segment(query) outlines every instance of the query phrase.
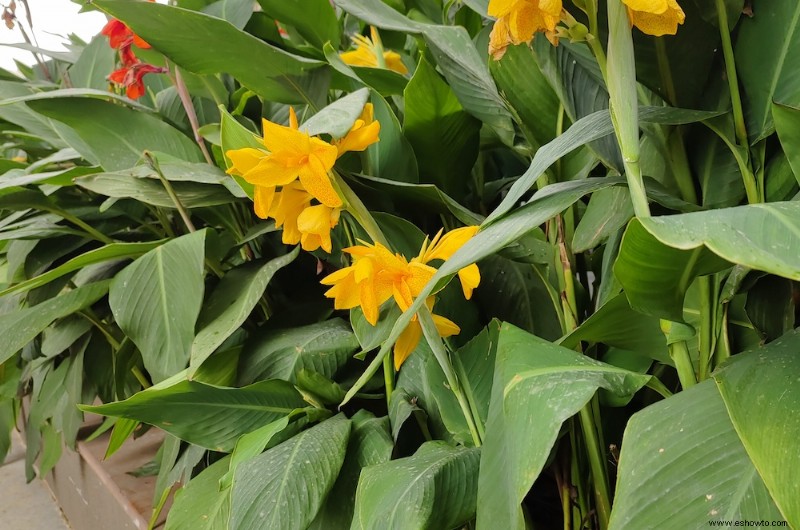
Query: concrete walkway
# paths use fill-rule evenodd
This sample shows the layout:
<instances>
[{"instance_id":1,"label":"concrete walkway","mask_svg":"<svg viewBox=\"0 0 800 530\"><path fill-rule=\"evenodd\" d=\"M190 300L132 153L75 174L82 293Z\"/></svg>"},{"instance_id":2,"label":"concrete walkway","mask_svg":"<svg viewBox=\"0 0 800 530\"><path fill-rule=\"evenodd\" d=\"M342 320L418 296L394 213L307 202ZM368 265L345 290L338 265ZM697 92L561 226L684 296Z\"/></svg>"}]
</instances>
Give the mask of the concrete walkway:
<instances>
[{"instance_id":1,"label":"concrete walkway","mask_svg":"<svg viewBox=\"0 0 800 530\"><path fill-rule=\"evenodd\" d=\"M38 478L34 479L30 484L26 484L24 467L25 449L18 433L14 432L12 436L12 447L4 463L0 468L0 528L11 530L66 530L70 529L46 482Z\"/></svg>"}]
</instances>

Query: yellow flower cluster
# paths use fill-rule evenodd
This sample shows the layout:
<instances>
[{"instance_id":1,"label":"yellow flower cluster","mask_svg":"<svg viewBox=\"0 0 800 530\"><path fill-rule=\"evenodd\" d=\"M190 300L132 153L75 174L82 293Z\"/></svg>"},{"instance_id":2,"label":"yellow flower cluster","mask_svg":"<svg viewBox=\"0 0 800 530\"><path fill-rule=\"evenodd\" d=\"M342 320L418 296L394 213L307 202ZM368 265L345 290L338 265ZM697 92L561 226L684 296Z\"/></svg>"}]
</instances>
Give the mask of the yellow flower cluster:
<instances>
[{"instance_id":1,"label":"yellow flower cluster","mask_svg":"<svg viewBox=\"0 0 800 530\"><path fill-rule=\"evenodd\" d=\"M260 218L274 218L277 227L283 227L282 240L285 244L301 244L304 250L311 251L321 248L330 254L332 245L329 231L338 224L342 201L333 186L329 174L339 156L348 151L362 151L377 140L381 123L374 121L372 104L367 104L347 135L330 143L299 130L295 112L290 107L290 122L289 127L263 120L263 144L266 149L246 148L226 151L226 155L231 163L227 173L241 176L254 186L254 211Z\"/></svg>"},{"instance_id":2,"label":"yellow flower cluster","mask_svg":"<svg viewBox=\"0 0 800 530\"><path fill-rule=\"evenodd\" d=\"M325 277L321 283L332 287L324 294L333 300L336 309L351 309L360 306L367 321L374 326L378 322L380 306L392 297L402 311L407 310L437 270L428 263L438 260L446 260L478 231L478 226L469 226L450 231L443 236L441 230L430 242L426 239L418 255L409 261L402 255L393 253L380 243L357 245L344 250L352 256L352 264ZM415 317L403 332L394 347L394 363L397 370L416 347L422 333L420 325ZM473 291L480 283L480 274L477 265L473 264L457 272L465 298L470 299ZM455 323L438 315L433 315L434 321L441 336L446 337L459 333L460 329ZM425 300L430 310L435 302L433 296Z\"/></svg>"}]
</instances>

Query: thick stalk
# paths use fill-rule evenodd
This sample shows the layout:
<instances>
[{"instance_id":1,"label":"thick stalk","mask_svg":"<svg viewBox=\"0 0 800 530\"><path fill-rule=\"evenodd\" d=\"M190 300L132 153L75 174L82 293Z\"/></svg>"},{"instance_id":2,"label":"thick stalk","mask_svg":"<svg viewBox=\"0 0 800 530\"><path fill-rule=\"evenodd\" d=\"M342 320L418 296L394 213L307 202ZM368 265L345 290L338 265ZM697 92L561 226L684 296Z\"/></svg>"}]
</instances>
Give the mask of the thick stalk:
<instances>
[{"instance_id":1,"label":"thick stalk","mask_svg":"<svg viewBox=\"0 0 800 530\"><path fill-rule=\"evenodd\" d=\"M639 162L640 148L639 144L638 103L633 44L629 19L626 11L620 0L608 0L609 35L607 68L605 73L610 99L610 109L612 121L623 158L626 176L636 217L650 217L650 211Z\"/></svg>"},{"instance_id":2,"label":"thick stalk","mask_svg":"<svg viewBox=\"0 0 800 530\"><path fill-rule=\"evenodd\" d=\"M588 404L580 410L579 417L582 431L586 442L591 472L593 479L593 485L596 503L596 510L600 529L603 530L607 528L611 509L609 492L607 483L605 479L605 466L599 440L595 428L595 424L591 412L590 404Z\"/></svg>"},{"instance_id":3,"label":"thick stalk","mask_svg":"<svg viewBox=\"0 0 800 530\"><path fill-rule=\"evenodd\" d=\"M669 354L676 366L681 385L684 390L696 385L697 381L689 352L685 341L678 341L668 346Z\"/></svg>"},{"instance_id":4,"label":"thick stalk","mask_svg":"<svg viewBox=\"0 0 800 530\"><path fill-rule=\"evenodd\" d=\"M392 394L394 390L395 376L394 368L392 365L392 357L388 354L383 361L385 392L387 407L389 406Z\"/></svg>"}]
</instances>

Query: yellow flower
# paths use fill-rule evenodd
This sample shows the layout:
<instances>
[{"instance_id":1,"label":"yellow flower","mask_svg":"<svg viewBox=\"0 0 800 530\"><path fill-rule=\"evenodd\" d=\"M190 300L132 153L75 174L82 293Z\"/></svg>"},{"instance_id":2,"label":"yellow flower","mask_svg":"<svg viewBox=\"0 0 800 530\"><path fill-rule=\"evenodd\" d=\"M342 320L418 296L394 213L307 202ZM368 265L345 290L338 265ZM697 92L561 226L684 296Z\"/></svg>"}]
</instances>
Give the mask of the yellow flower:
<instances>
[{"instance_id":1,"label":"yellow flower","mask_svg":"<svg viewBox=\"0 0 800 530\"><path fill-rule=\"evenodd\" d=\"M500 59L509 45L530 42L537 31L544 31L550 41L556 44L555 29L561 17L562 5L562 0L490 0L488 7L488 15L498 18L490 35L489 53L496 60Z\"/></svg>"},{"instance_id":2,"label":"yellow flower","mask_svg":"<svg viewBox=\"0 0 800 530\"><path fill-rule=\"evenodd\" d=\"M335 227L338 223L341 208L331 208L321 204L308 207L303 210L298 217L296 223L301 236L300 241L303 249L307 251L312 251L321 248L330 254L332 250L332 244L330 235L331 229Z\"/></svg>"},{"instance_id":3,"label":"yellow flower","mask_svg":"<svg viewBox=\"0 0 800 530\"><path fill-rule=\"evenodd\" d=\"M269 210L271 209L276 191L275 187L260 186L256 185L254 188L254 210L257 216L263 219L267 219L269 216Z\"/></svg>"},{"instance_id":4,"label":"yellow flower","mask_svg":"<svg viewBox=\"0 0 800 530\"><path fill-rule=\"evenodd\" d=\"M373 41L379 42L379 38L376 30L372 28L372 39L362 35L356 35L351 38L357 49L339 54L342 61L349 65L375 68L379 67L377 51L376 46ZM383 61L387 69L391 70L403 75L407 74L408 70L403 63L399 54L393 51L383 51Z\"/></svg>"},{"instance_id":5,"label":"yellow flower","mask_svg":"<svg viewBox=\"0 0 800 530\"><path fill-rule=\"evenodd\" d=\"M264 136L262 140L267 152L252 148L247 148L226 151L226 155L232 161L228 173L241 175L247 181L257 186L270 187L285 186L299 179L304 189L327 207L341 207L342 202L332 185L328 173L332 168L336 160L338 151L336 147L316 137L310 137L307 133L297 130L297 121L293 109L290 109L290 127L283 126L264 119L262 123Z\"/></svg>"},{"instance_id":6,"label":"yellow flower","mask_svg":"<svg viewBox=\"0 0 800 530\"><path fill-rule=\"evenodd\" d=\"M422 335L422 330L416 314L405 328L394 345L393 352L395 370L399 370L401 366L404 362L416 348ZM440 336L444 338L455 335L460 334L460 328L455 323L444 317L433 314L433 321ZM426 305L431 311L434 304L434 297L429 297L426 301Z\"/></svg>"},{"instance_id":7,"label":"yellow flower","mask_svg":"<svg viewBox=\"0 0 800 530\"><path fill-rule=\"evenodd\" d=\"M352 256L353 264L329 275L321 280L321 284L333 286L325 293L325 297L334 298L334 308L339 309L351 309L360 305L367 321L373 326L377 324L380 305L393 296L395 274L407 268L406 259L394 254L379 242L372 245L366 243L343 249Z\"/></svg>"},{"instance_id":8,"label":"yellow flower","mask_svg":"<svg viewBox=\"0 0 800 530\"><path fill-rule=\"evenodd\" d=\"M370 145L379 141L380 122L374 121L374 109L372 103L367 103L358 119L357 119L349 132L341 139L333 142L338 150L338 157L349 151L363 151Z\"/></svg>"},{"instance_id":9,"label":"yellow flower","mask_svg":"<svg viewBox=\"0 0 800 530\"><path fill-rule=\"evenodd\" d=\"M654 36L673 35L677 34L677 27L685 22L685 14L679 4L674 0L622 0L627 7L631 23L645 33Z\"/></svg>"},{"instance_id":10,"label":"yellow flower","mask_svg":"<svg viewBox=\"0 0 800 530\"><path fill-rule=\"evenodd\" d=\"M442 230L437 234L432 241L424 243L419 255L413 261L418 261L426 264L434 260L447 260L463 245L478 232L479 226L468 226L452 230L442 237ZM473 290L480 284L480 273L476 264L472 264L459 270L458 275L465 298L470 300Z\"/></svg>"},{"instance_id":11,"label":"yellow flower","mask_svg":"<svg viewBox=\"0 0 800 530\"><path fill-rule=\"evenodd\" d=\"M312 197L299 183L295 182L283 186L281 190L275 193L268 216L275 219L275 224L278 228L283 227L282 240L284 244L293 245L301 241L302 234L298 227L298 219L300 215L310 204Z\"/></svg>"}]
</instances>

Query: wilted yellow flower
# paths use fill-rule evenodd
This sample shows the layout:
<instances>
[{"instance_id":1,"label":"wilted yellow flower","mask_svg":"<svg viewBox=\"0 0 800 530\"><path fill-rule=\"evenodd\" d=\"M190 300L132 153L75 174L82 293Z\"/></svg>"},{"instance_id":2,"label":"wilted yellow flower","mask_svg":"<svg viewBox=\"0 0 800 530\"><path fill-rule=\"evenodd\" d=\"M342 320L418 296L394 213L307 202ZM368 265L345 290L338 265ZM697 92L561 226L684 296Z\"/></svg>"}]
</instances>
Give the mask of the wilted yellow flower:
<instances>
[{"instance_id":1,"label":"wilted yellow flower","mask_svg":"<svg viewBox=\"0 0 800 530\"><path fill-rule=\"evenodd\" d=\"M685 14L676 0L622 0L627 7L631 24L647 34L655 36L676 35L678 25L684 24Z\"/></svg>"},{"instance_id":2,"label":"wilted yellow flower","mask_svg":"<svg viewBox=\"0 0 800 530\"><path fill-rule=\"evenodd\" d=\"M226 151L226 154L232 164L227 173L241 175L245 180L257 186L270 187L285 186L299 179L304 189L320 202L330 207L342 206L342 202L332 185L328 174L337 159L337 148L317 137L310 137L307 133L297 130L297 121L293 109L290 109L290 126L286 127L263 119L262 123L264 136L262 142L266 148L266 152L259 149L247 148Z\"/></svg>"},{"instance_id":3,"label":"wilted yellow flower","mask_svg":"<svg viewBox=\"0 0 800 530\"><path fill-rule=\"evenodd\" d=\"M342 61L349 65L375 68L379 67L378 56L378 52L375 43L380 41L376 30L372 28L372 39L359 34L351 38L357 49L339 54ZM403 75L407 74L408 70L404 64L399 54L393 51L383 51L382 56L386 68Z\"/></svg>"},{"instance_id":4,"label":"wilted yellow flower","mask_svg":"<svg viewBox=\"0 0 800 530\"><path fill-rule=\"evenodd\" d=\"M422 329L416 314L412 319L400 335L394 346L393 351L394 364L395 370L399 370L401 366L414 350L418 344L422 334ZM460 333L460 328L453 322L443 316L432 314L433 321L440 336L446 338ZM426 299L426 305L430 311L433 309L434 301L434 297L430 297Z\"/></svg>"},{"instance_id":5,"label":"wilted yellow flower","mask_svg":"<svg viewBox=\"0 0 800 530\"><path fill-rule=\"evenodd\" d=\"M489 53L494 59L499 60L509 45L530 42L537 31L545 32L549 40L556 45L555 29L561 17L562 5L562 0L490 0L487 13L497 19L490 35Z\"/></svg>"},{"instance_id":6,"label":"wilted yellow flower","mask_svg":"<svg viewBox=\"0 0 800 530\"><path fill-rule=\"evenodd\" d=\"M374 121L374 109L372 103L367 103L358 119L355 122L348 133L342 138L333 142L338 150L338 157L349 151L362 151L375 142L379 141L380 122Z\"/></svg>"}]
</instances>

